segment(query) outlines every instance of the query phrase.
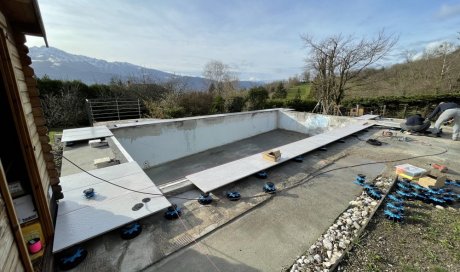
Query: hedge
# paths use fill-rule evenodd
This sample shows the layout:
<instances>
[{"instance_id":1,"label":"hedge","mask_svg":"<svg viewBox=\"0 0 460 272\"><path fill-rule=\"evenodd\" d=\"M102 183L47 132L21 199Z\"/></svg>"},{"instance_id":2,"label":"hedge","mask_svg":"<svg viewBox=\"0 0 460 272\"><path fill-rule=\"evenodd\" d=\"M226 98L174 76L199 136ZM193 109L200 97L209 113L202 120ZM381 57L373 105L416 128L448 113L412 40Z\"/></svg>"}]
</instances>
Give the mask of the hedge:
<instances>
[{"instance_id":1,"label":"hedge","mask_svg":"<svg viewBox=\"0 0 460 272\"><path fill-rule=\"evenodd\" d=\"M427 106L431 104L437 104L441 102L453 102L460 103L460 92L455 94L431 95L407 96L390 96L370 98L366 98L348 99L343 102L343 106L348 107L353 107L358 104L365 107L371 107L387 105L395 105L406 104L410 106Z\"/></svg>"},{"instance_id":2,"label":"hedge","mask_svg":"<svg viewBox=\"0 0 460 272\"><path fill-rule=\"evenodd\" d=\"M267 100L265 104L265 108L279 108L283 107L286 108L291 108L297 111L312 111L318 102L310 100L292 99L269 99L271 100Z\"/></svg>"}]
</instances>

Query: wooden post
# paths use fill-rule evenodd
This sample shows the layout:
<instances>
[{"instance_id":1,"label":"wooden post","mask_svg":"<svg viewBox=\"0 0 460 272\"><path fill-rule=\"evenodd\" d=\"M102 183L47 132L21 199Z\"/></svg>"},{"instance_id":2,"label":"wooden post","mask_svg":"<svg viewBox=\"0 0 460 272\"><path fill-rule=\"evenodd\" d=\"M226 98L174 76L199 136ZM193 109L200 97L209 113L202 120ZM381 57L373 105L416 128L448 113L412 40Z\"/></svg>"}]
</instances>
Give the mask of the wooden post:
<instances>
[{"instance_id":1,"label":"wooden post","mask_svg":"<svg viewBox=\"0 0 460 272\"><path fill-rule=\"evenodd\" d=\"M25 270L30 272L34 271L32 265L28 251L26 247L25 241L21 231L20 223L18 221L16 213L14 207L13 201L10 195L5 174L1 160L0 161L0 194L4 201L11 229L15 238L15 241L20 253L20 257Z\"/></svg>"},{"instance_id":2,"label":"wooden post","mask_svg":"<svg viewBox=\"0 0 460 272\"><path fill-rule=\"evenodd\" d=\"M382 117L385 117L386 111L386 105L383 105Z\"/></svg>"}]
</instances>

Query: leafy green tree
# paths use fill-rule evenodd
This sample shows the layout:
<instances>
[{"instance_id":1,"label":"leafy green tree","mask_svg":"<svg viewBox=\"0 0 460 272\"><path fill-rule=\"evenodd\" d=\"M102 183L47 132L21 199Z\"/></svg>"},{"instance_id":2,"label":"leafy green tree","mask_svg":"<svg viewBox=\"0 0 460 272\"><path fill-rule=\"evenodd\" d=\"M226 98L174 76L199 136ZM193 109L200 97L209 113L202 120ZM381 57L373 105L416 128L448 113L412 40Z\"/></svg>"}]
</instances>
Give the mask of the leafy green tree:
<instances>
[{"instance_id":1,"label":"leafy green tree","mask_svg":"<svg viewBox=\"0 0 460 272\"><path fill-rule=\"evenodd\" d=\"M204 115L208 114L213 111L211 110L213 102L213 98L212 94L205 92L190 92L186 93L181 93L178 98L179 100L179 106L183 107L187 116L193 116Z\"/></svg>"},{"instance_id":2,"label":"leafy green tree","mask_svg":"<svg viewBox=\"0 0 460 272\"><path fill-rule=\"evenodd\" d=\"M211 109L212 113L223 113L224 111L224 107L225 101L223 97L219 95L218 95L214 97L214 99L213 104Z\"/></svg>"},{"instance_id":3,"label":"leafy green tree","mask_svg":"<svg viewBox=\"0 0 460 272\"><path fill-rule=\"evenodd\" d=\"M274 93L272 97L272 98L277 99L282 99L286 98L287 94L287 91L284 86L283 82L280 81L277 85Z\"/></svg>"},{"instance_id":4,"label":"leafy green tree","mask_svg":"<svg viewBox=\"0 0 460 272\"><path fill-rule=\"evenodd\" d=\"M269 96L268 92L264 87L260 86L258 87L254 87L249 90L248 94L248 98L249 108L253 110L262 109L263 109L267 100Z\"/></svg>"},{"instance_id":5,"label":"leafy green tree","mask_svg":"<svg viewBox=\"0 0 460 272\"><path fill-rule=\"evenodd\" d=\"M225 111L228 112L240 112L243 110L245 102L244 97L240 96L232 96L225 99Z\"/></svg>"},{"instance_id":6,"label":"leafy green tree","mask_svg":"<svg viewBox=\"0 0 460 272\"><path fill-rule=\"evenodd\" d=\"M300 88L297 88L297 92L294 99L301 100L301 95Z\"/></svg>"},{"instance_id":7,"label":"leafy green tree","mask_svg":"<svg viewBox=\"0 0 460 272\"><path fill-rule=\"evenodd\" d=\"M215 82L211 82L210 86L209 84L208 92L211 94L215 93L216 91L216 87L214 83Z\"/></svg>"},{"instance_id":8,"label":"leafy green tree","mask_svg":"<svg viewBox=\"0 0 460 272\"><path fill-rule=\"evenodd\" d=\"M41 78L37 78L37 87L39 90L41 95L51 94L56 95L61 93L63 86L63 81L59 80L53 80L46 75Z\"/></svg>"}]
</instances>

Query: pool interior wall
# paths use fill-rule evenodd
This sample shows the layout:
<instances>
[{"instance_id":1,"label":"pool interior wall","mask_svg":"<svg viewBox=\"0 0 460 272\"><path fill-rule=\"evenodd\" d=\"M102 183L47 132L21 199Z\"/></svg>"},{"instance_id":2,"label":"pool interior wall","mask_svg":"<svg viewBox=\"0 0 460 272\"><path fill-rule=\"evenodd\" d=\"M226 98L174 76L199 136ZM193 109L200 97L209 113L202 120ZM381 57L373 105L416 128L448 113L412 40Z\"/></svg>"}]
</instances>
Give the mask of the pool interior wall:
<instances>
[{"instance_id":1,"label":"pool interior wall","mask_svg":"<svg viewBox=\"0 0 460 272\"><path fill-rule=\"evenodd\" d=\"M124 124L111 129L116 138L131 156L143 169L147 169L214 148L278 129L296 132L309 135L315 135L337 127L342 127L357 120L350 118L292 111L284 109L271 109L256 111L186 118L166 120L148 121Z\"/></svg>"},{"instance_id":2,"label":"pool interior wall","mask_svg":"<svg viewBox=\"0 0 460 272\"><path fill-rule=\"evenodd\" d=\"M297 141L301 140L309 136L305 134L286 130L277 129L231 143L213 148L188 156L152 167L143 170L156 185L162 185L174 181L182 179L188 175L217 166L274 148Z\"/></svg>"}]
</instances>

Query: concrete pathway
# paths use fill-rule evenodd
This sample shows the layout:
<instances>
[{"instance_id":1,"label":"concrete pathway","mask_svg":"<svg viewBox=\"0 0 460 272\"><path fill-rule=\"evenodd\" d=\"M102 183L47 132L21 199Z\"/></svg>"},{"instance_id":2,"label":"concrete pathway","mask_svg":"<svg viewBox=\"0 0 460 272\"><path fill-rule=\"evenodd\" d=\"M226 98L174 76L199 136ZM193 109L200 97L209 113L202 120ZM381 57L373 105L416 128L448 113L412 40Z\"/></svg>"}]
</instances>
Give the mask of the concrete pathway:
<instances>
[{"instance_id":1,"label":"concrete pathway","mask_svg":"<svg viewBox=\"0 0 460 272\"><path fill-rule=\"evenodd\" d=\"M255 209L229 224L217 230L195 244L181 250L148 268L144 271L279 271L291 265L295 257L303 253L333 222L348 206L349 201L353 200L361 192L362 188L351 183L359 172L373 178L384 170L384 164L371 165L341 170L325 174L306 184L281 193L261 207ZM370 161L357 157L345 157L326 169L368 162Z\"/></svg>"}]
</instances>

